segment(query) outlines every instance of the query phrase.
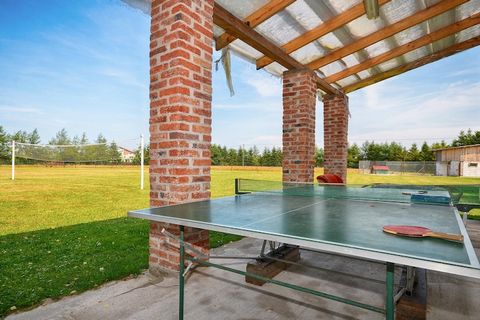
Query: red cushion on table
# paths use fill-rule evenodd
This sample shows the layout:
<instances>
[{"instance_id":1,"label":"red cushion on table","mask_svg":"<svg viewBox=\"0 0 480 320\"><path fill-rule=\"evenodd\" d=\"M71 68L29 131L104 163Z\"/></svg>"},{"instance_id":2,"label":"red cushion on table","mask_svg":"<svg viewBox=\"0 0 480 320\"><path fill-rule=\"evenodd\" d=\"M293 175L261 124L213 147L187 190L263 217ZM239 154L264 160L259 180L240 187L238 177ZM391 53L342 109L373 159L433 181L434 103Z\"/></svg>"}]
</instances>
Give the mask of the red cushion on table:
<instances>
[{"instance_id":1,"label":"red cushion on table","mask_svg":"<svg viewBox=\"0 0 480 320\"><path fill-rule=\"evenodd\" d=\"M334 174L323 174L325 175L321 175L317 176L317 179L318 183L334 183L343 184L343 182L342 178Z\"/></svg>"}]
</instances>

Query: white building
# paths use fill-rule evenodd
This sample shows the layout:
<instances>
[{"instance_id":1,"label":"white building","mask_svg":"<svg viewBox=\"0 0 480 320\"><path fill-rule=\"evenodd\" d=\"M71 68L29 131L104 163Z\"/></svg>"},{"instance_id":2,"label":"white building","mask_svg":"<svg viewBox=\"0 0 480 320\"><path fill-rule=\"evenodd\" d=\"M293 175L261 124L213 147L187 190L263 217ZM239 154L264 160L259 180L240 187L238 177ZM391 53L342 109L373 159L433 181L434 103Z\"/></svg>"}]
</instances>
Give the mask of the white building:
<instances>
[{"instance_id":1,"label":"white building","mask_svg":"<svg viewBox=\"0 0 480 320\"><path fill-rule=\"evenodd\" d=\"M135 152L122 147L118 147L118 151L120 152L122 161L124 162L128 162L128 163L132 162L135 156Z\"/></svg>"}]
</instances>

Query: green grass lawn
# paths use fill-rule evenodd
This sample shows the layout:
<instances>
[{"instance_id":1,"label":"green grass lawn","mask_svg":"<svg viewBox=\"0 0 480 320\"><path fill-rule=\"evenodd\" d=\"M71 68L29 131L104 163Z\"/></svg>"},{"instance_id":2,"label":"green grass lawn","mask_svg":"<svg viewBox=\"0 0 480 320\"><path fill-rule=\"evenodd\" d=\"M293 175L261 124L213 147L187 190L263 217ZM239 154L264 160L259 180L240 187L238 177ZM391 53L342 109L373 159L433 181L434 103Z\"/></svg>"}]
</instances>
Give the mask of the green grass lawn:
<instances>
[{"instance_id":1,"label":"green grass lawn","mask_svg":"<svg viewBox=\"0 0 480 320\"><path fill-rule=\"evenodd\" d=\"M15 182L10 180L10 166L0 166L0 318L13 310L34 306L46 298L55 298L93 288L107 281L137 274L148 267L148 221L126 218L126 212L131 209L148 207L148 184L145 190L139 190L139 167L48 167L18 166ZM454 177L361 175L351 170L347 181L352 184L388 183L411 184L480 184L480 179ZM281 180L281 168L270 170L222 170L214 168L212 172L212 197L219 197L233 194L235 177L269 180ZM238 238L212 232L210 245L214 247Z\"/></svg>"}]
</instances>

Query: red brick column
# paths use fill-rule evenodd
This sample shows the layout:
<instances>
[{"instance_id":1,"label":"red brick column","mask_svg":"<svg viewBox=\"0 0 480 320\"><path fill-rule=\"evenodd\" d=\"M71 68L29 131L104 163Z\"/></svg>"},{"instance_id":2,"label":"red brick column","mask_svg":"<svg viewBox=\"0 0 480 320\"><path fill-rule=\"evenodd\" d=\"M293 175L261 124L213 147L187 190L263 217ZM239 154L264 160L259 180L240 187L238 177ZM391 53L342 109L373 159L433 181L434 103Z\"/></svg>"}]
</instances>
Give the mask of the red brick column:
<instances>
[{"instance_id":1,"label":"red brick column","mask_svg":"<svg viewBox=\"0 0 480 320\"><path fill-rule=\"evenodd\" d=\"M181 1L152 0L151 16L150 69L150 202L151 206L160 206L184 202L206 199L210 198L210 170L211 116L211 95L213 20L213 0ZM163 268L178 270L179 257L178 249L172 247L160 232L164 228L175 234L179 234L179 226L152 223L150 230L150 271L157 272ZM186 228L185 240L208 252L208 231Z\"/></svg>"},{"instance_id":2,"label":"red brick column","mask_svg":"<svg viewBox=\"0 0 480 320\"><path fill-rule=\"evenodd\" d=\"M348 101L348 97L345 95L326 95L323 97L324 109L324 173L336 174L342 178L346 184L347 172L348 138L348 120L349 116Z\"/></svg>"},{"instance_id":3,"label":"red brick column","mask_svg":"<svg viewBox=\"0 0 480 320\"><path fill-rule=\"evenodd\" d=\"M315 124L316 84L314 76L312 72L308 70L294 70L283 73L283 181L289 182L313 182L315 161Z\"/></svg>"}]
</instances>

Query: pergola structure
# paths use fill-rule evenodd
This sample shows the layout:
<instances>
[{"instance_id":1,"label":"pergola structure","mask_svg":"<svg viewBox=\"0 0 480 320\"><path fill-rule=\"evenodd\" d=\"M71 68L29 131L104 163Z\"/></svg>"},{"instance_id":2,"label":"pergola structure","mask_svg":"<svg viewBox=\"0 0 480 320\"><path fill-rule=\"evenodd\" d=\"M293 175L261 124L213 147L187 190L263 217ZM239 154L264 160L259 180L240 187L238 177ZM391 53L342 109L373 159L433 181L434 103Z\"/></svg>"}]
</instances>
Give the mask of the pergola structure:
<instances>
[{"instance_id":1,"label":"pergola structure","mask_svg":"<svg viewBox=\"0 0 480 320\"><path fill-rule=\"evenodd\" d=\"M257 68L283 77L283 181L313 182L315 141L315 107L317 94L321 93L324 105L325 173L334 173L346 180L348 121L349 114L347 93L473 47L480 43L480 0L321 0L254 0L242 1L220 0L123 0L151 15L150 66L150 180L151 186L150 199L151 207L210 198L210 170L212 67L213 44L217 50L227 48L256 64ZM152 223L150 234L150 270L154 271L160 268L178 269L179 252L168 247L160 230L165 228L172 233L178 233L178 226ZM208 231L186 228L186 240L202 250L208 251Z\"/></svg>"}]
</instances>

